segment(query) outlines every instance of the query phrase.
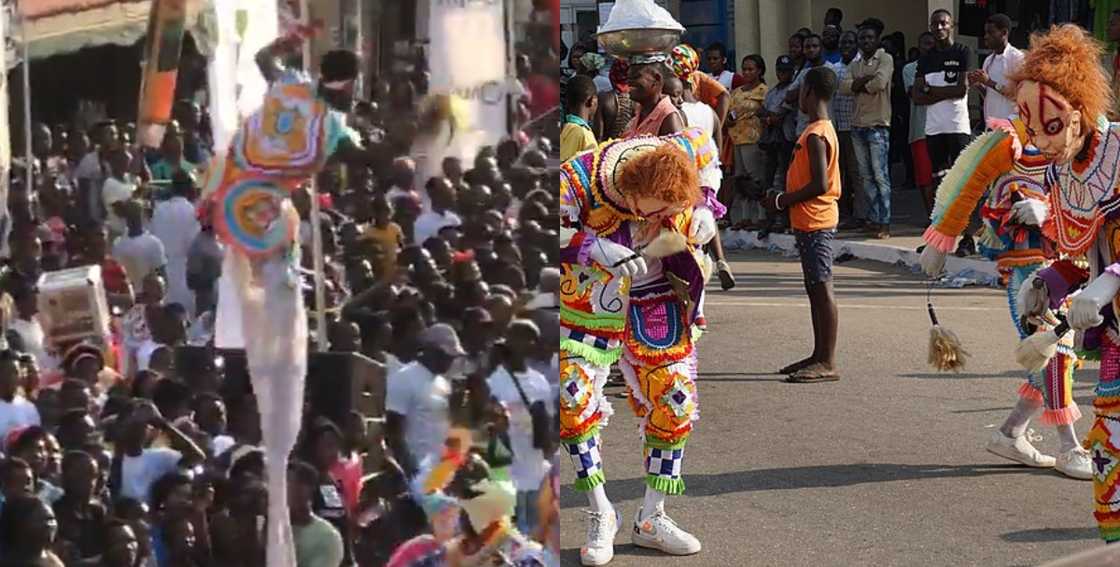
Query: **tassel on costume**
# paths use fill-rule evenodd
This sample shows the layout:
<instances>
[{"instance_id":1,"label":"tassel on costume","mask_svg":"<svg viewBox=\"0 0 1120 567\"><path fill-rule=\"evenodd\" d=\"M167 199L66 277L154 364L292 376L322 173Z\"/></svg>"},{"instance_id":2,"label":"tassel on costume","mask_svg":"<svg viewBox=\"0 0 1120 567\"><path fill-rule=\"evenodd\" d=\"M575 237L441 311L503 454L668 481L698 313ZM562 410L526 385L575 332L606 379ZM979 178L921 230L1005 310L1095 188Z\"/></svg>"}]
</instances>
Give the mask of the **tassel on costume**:
<instances>
[{"instance_id":1,"label":"tassel on costume","mask_svg":"<svg viewBox=\"0 0 1120 567\"><path fill-rule=\"evenodd\" d=\"M966 359L971 355L964 349L960 340L954 332L940 326L931 301L927 303L927 308L931 323L928 359L929 364L936 369L943 372L960 372L965 366Z\"/></svg>"},{"instance_id":2,"label":"tassel on costume","mask_svg":"<svg viewBox=\"0 0 1120 567\"><path fill-rule=\"evenodd\" d=\"M1057 326L1050 330L1036 333L1022 340L1016 350L1016 361L1029 372L1041 372L1057 353L1058 342L1070 330L1068 322L1062 320Z\"/></svg>"}]
</instances>

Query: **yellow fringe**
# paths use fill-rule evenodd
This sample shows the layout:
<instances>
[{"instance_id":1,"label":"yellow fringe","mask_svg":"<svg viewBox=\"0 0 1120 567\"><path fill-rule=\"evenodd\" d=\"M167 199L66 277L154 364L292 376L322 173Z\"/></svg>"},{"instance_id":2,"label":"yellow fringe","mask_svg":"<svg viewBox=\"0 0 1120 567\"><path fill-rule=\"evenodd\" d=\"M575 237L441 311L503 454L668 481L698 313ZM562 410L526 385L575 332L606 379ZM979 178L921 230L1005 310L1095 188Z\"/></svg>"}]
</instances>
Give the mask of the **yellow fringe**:
<instances>
[{"instance_id":1,"label":"yellow fringe","mask_svg":"<svg viewBox=\"0 0 1120 567\"><path fill-rule=\"evenodd\" d=\"M1013 141L1012 137L1006 137L982 157L963 186L958 196L949 203L938 224L940 233L959 235L967 228L972 213L992 182L1012 169L1014 161L1012 147Z\"/></svg>"}]
</instances>

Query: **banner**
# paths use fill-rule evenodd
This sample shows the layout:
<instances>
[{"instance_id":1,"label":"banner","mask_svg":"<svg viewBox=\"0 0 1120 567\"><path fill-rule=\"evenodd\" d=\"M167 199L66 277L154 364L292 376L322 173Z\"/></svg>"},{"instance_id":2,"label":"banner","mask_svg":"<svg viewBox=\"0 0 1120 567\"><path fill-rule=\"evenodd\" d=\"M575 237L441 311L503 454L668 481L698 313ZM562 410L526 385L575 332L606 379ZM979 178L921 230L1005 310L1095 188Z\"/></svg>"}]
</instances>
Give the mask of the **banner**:
<instances>
[{"instance_id":1,"label":"banner","mask_svg":"<svg viewBox=\"0 0 1120 567\"><path fill-rule=\"evenodd\" d=\"M431 0L429 29L430 45L429 59L430 93L434 95L450 94L456 98L464 124L459 124L449 147L441 146L439 140L434 141L434 147L425 149L426 161L437 169L443 156L454 155L471 161L482 146L496 144L508 134L507 96L516 81L508 76L508 48L504 2L500 0Z\"/></svg>"},{"instance_id":2,"label":"banner","mask_svg":"<svg viewBox=\"0 0 1120 567\"><path fill-rule=\"evenodd\" d=\"M138 142L145 147L159 148L162 143L164 131L171 118L183 39L187 17L185 0L154 0L152 3L146 41L144 65L141 84L137 132Z\"/></svg>"},{"instance_id":3,"label":"banner","mask_svg":"<svg viewBox=\"0 0 1120 567\"><path fill-rule=\"evenodd\" d=\"M208 67L211 118L215 153L224 155L240 122L260 106L268 86L256 65L255 55L278 37L279 19L276 0L213 0L213 6L217 32L217 39Z\"/></svg>"}]
</instances>

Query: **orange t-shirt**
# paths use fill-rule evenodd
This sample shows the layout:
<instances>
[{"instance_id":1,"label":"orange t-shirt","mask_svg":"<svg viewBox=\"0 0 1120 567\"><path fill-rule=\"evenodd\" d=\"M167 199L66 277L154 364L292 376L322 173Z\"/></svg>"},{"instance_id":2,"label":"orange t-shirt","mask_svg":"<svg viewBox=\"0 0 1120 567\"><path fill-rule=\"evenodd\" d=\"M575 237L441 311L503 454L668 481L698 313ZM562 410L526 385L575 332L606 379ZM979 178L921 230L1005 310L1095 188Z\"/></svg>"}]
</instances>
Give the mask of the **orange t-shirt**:
<instances>
[{"instance_id":1,"label":"orange t-shirt","mask_svg":"<svg viewBox=\"0 0 1120 567\"><path fill-rule=\"evenodd\" d=\"M697 71L693 74L696 84L693 93L697 100L706 104L716 110L720 96L728 92L726 88L716 79L706 73Z\"/></svg>"},{"instance_id":2,"label":"orange t-shirt","mask_svg":"<svg viewBox=\"0 0 1120 567\"><path fill-rule=\"evenodd\" d=\"M839 222L838 201L841 194L841 185L838 161L838 143L836 133L831 120L818 120L809 124L796 142L793 159L787 173L786 186L787 192L800 190L811 181L810 155L807 145L808 136L814 133L824 140L828 149L826 176L827 189L825 193L815 198L795 204L790 207L790 219L792 228L804 232L835 228Z\"/></svg>"}]
</instances>

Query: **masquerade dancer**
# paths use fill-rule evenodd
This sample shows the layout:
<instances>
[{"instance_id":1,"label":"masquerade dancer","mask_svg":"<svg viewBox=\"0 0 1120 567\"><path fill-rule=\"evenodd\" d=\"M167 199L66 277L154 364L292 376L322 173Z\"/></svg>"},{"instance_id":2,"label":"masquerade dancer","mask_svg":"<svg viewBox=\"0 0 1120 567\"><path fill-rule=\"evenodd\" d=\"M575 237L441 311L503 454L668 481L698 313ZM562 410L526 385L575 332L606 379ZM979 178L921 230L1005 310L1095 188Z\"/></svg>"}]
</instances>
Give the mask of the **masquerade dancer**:
<instances>
[{"instance_id":1,"label":"masquerade dancer","mask_svg":"<svg viewBox=\"0 0 1120 567\"><path fill-rule=\"evenodd\" d=\"M966 229L972 212L983 198L980 215L984 225L979 239L981 251L996 262L1000 272L1007 280L1008 301L1012 322L1021 339L1027 337L1040 322L1029 323L1015 303L1024 283L1038 273L1057 288L1078 280L1082 270L1066 260L1050 266L1057 253L1041 227L1047 216L1045 174L1050 160L1033 148L1022 149L1021 140L1026 139L1028 125L1016 120L990 123L993 129L973 142L962 154L938 188L932 222L924 236L927 244L921 255L922 269L931 277L941 276L946 256L955 250L956 239ZM1020 400L1000 428L993 432L987 446L988 452L1031 467L1052 467L1071 478L1087 480L1092 478L1091 465L1087 451L1080 446L1073 424L1082 414L1072 398L1072 379L1077 360L1071 343L1066 341L1042 372L1030 372L1018 391ZM1058 458L1041 453L1031 443L1027 432L1030 419L1041 410L1041 423L1056 426L1060 444ZM1059 310L1060 301L1046 307Z\"/></svg>"},{"instance_id":2,"label":"masquerade dancer","mask_svg":"<svg viewBox=\"0 0 1120 567\"><path fill-rule=\"evenodd\" d=\"M1095 514L1103 540L1120 541L1120 465L1120 348L1115 301L1120 285L1120 132L1120 124L1109 123L1104 115L1110 104L1109 82L1098 62L1103 47L1077 25L1063 25L1031 37L1031 47L1021 68L1010 79L1018 83L1017 106L1029 139L1052 164L1045 176L1047 199L1042 203L1049 214L1042 225L1044 234L1054 242L1059 252L1069 256L1085 256L1088 264L1088 285L1070 301L1068 322L1077 331L1084 350L1100 357L1101 363L1094 404L1095 422L1083 445L1090 453L1094 486ZM1042 273L1031 277L1020 292L1019 307L1027 317L1042 315L1047 307L1064 301L1082 282L1070 271L1071 281L1064 278L1055 281Z\"/></svg>"},{"instance_id":3,"label":"masquerade dancer","mask_svg":"<svg viewBox=\"0 0 1120 567\"><path fill-rule=\"evenodd\" d=\"M608 143L565 162L561 168L562 283L561 290L561 439L577 471L575 489L588 493L590 501L588 543L580 552L584 565L604 565L613 558L613 540L622 520L606 496L599 432L613 411L602 392L611 365L618 361L626 379L631 406L642 420L647 490L634 524L632 543L680 556L699 552L700 542L675 524L664 512L664 496L684 493L682 474L683 450L697 412L692 329L708 269L706 258L699 249L715 232L714 216L703 204L698 171L715 162L708 137L700 129L691 129L666 137L641 136ZM631 75L639 83L648 79Z\"/></svg>"}]
</instances>

